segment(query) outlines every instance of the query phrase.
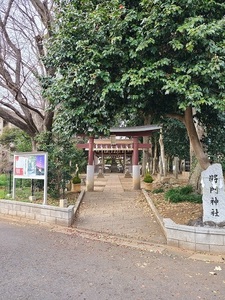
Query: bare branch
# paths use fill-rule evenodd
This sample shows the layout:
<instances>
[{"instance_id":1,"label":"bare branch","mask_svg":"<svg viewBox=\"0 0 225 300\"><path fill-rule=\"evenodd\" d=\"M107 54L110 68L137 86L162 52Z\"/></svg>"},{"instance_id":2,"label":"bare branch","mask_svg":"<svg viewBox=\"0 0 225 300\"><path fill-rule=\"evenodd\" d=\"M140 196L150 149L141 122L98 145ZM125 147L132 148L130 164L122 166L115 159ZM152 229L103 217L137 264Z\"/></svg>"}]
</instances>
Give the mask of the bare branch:
<instances>
[{"instance_id":1,"label":"bare branch","mask_svg":"<svg viewBox=\"0 0 225 300\"><path fill-rule=\"evenodd\" d=\"M13 113L3 109L0 106L0 117L2 118L6 121L10 123L15 125L17 127L24 131L29 135L32 137L34 137L36 133L32 131L32 129L20 118L15 114L13 114Z\"/></svg>"},{"instance_id":2,"label":"bare branch","mask_svg":"<svg viewBox=\"0 0 225 300\"><path fill-rule=\"evenodd\" d=\"M50 36L51 32L52 14L51 10L54 0L45 1L37 0L4 0L0 8L0 102L0 117L26 131L32 137L42 131L51 130L54 115L54 111L45 111L49 106L48 101L41 96L41 86L39 80L40 77L49 73L42 62L42 58L46 55L44 46L44 39Z\"/></svg>"},{"instance_id":3,"label":"bare branch","mask_svg":"<svg viewBox=\"0 0 225 300\"><path fill-rule=\"evenodd\" d=\"M51 25L53 20L49 9L48 10L47 1L43 1L43 2L39 0L31 0L32 5L33 5L40 17L43 23L48 31L49 35L51 34Z\"/></svg>"},{"instance_id":4,"label":"bare branch","mask_svg":"<svg viewBox=\"0 0 225 300\"><path fill-rule=\"evenodd\" d=\"M10 0L8 3L8 7L5 14L4 21L4 25L6 25L8 17L9 17L10 12L12 5L14 1L15 0Z\"/></svg>"},{"instance_id":5,"label":"bare branch","mask_svg":"<svg viewBox=\"0 0 225 300\"><path fill-rule=\"evenodd\" d=\"M20 111L15 108L16 107L12 105L12 104L4 102L5 101L0 101L0 104L4 105L3 106L8 108L16 114L14 115L17 115L20 119L24 120L25 123L26 121L26 120L24 116L22 115Z\"/></svg>"}]
</instances>

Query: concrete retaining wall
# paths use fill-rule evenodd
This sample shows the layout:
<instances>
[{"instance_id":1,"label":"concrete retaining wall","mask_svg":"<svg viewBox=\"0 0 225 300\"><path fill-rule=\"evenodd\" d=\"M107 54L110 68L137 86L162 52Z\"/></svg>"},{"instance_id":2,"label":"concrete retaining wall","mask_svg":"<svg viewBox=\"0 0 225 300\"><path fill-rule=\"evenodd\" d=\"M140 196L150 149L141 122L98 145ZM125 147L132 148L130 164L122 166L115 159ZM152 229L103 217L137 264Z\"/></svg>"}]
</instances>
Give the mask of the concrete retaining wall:
<instances>
[{"instance_id":1,"label":"concrete retaining wall","mask_svg":"<svg viewBox=\"0 0 225 300\"><path fill-rule=\"evenodd\" d=\"M67 227L71 226L74 220L75 215L84 196L85 192L86 191L82 190L75 204L70 206L66 208L56 207L58 206L43 205L31 203L15 201L11 200L0 200L0 214L12 217L21 218L26 218L31 220L35 220L36 222L54 224Z\"/></svg>"},{"instance_id":2,"label":"concrete retaining wall","mask_svg":"<svg viewBox=\"0 0 225 300\"><path fill-rule=\"evenodd\" d=\"M212 253L221 254L225 254L225 228L215 228L197 227L177 224L170 219L166 218L162 218L159 214L153 202L146 191L142 190L144 195L164 233L166 237L168 245L184 249Z\"/></svg>"},{"instance_id":3,"label":"concrete retaining wall","mask_svg":"<svg viewBox=\"0 0 225 300\"><path fill-rule=\"evenodd\" d=\"M37 221L41 223L42 222L64 226L71 226L74 218L74 206L71 205L67 208L62 208L54 206L36 204L16 201L8 200L0 200L0 214L8 216L24 218Z\"/></svg>"},{"instance_id":4,"label":"concrete retaining wall","mask_svg":"<svg viewBox=\"0 0 225 300\"><path fill-rule=\"evenodd\" d=\"M170 219L163 219L164 227L166 232L167 242L168 245L190 250L205 252L223 254L225 253L225 229L221 228L215 228L197 227L182 225L177 224Z\"/></svg>"}]
</instances>

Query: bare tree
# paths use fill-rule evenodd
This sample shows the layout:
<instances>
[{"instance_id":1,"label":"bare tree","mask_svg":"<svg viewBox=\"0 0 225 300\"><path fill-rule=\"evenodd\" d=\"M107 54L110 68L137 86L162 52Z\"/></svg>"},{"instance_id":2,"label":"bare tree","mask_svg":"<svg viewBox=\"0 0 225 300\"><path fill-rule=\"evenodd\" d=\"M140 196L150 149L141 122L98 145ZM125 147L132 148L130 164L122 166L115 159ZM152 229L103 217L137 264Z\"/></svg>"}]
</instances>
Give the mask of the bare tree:
<instances>
[{"instance_id":1,"label":"bare tree","mask_svg":"<svg viewBox=\"0 0 225 300\"><path fill-rule=\"evenodd\" d=\"M16 126L29 134L33 142L33 149L36 150L35 136L41 132L46 131L51 131L54 113L51 109L47 99L43 98L39 79L43 76L51 75L52 71L46 68L42 60L45 54L44 40L48 38L51 34L51 30L53 6L53 0L42 1L40 0L0 0L0 117Z\"/></svg>"}]
</instances>

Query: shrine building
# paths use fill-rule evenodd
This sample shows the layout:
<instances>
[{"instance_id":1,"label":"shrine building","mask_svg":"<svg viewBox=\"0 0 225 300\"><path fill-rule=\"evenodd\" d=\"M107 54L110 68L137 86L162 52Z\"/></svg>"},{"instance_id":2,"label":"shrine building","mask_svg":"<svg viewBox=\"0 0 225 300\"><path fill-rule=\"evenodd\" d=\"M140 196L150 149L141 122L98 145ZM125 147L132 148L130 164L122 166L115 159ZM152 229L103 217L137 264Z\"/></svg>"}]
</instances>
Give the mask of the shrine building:
<instances>
[{"instance_id":1,"label":"shrine building","mask_svg":"<svg viewBox=\"0 0 225 300\"><path fill-rule=\"evenodd\" d=\"M136 190L140 189L140 167L138 159L138 155L140 150L151 148L151 144L144 144L139 142L139 138L146 136L150 137L153 132L159 131L161 127L157 125L144 125L146 126L124 127L116 127L110 129L110 138L95 139L94 136L89 137L88 143L84 144L78 144L77 147L88 151L88 159L86 183L86 191L94 191L94 173L98 173L103 175L108 172L118 172L129 173L133 178L133 189ZM111 164L108 164L109 160Z\"/></svg>"}]
</instances>

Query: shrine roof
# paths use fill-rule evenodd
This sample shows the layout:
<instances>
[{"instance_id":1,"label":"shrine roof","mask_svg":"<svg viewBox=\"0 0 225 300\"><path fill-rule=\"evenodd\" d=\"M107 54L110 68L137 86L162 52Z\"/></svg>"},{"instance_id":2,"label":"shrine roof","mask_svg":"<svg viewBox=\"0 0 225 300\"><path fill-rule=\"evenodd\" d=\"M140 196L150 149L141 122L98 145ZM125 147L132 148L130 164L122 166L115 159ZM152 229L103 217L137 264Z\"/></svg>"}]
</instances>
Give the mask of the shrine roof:
<instances>
[{"instance_id":1,"label":"shrine roof","mask_svg":"<svg viewBox=\"0 0 225 300\"><path fill-rule=\"evenodd\" d=\"M163 127L156 125L146 125L142 126L124 127L114 127L110 129L110 133L119 136L144 136L149 135L153 132L160 130Z\"/></svg>"}]
</instances>

